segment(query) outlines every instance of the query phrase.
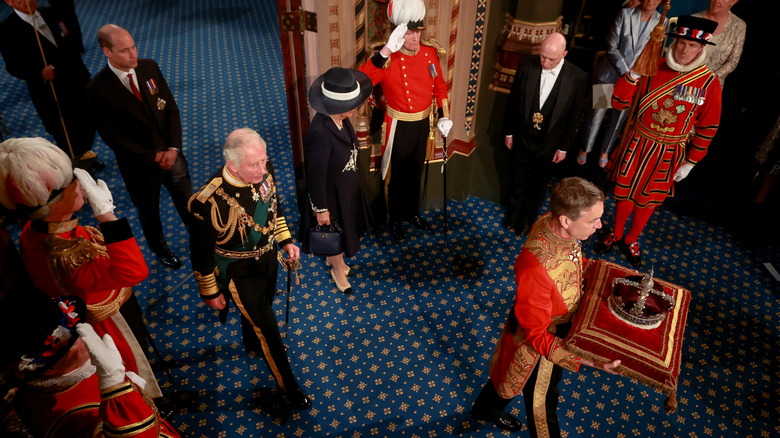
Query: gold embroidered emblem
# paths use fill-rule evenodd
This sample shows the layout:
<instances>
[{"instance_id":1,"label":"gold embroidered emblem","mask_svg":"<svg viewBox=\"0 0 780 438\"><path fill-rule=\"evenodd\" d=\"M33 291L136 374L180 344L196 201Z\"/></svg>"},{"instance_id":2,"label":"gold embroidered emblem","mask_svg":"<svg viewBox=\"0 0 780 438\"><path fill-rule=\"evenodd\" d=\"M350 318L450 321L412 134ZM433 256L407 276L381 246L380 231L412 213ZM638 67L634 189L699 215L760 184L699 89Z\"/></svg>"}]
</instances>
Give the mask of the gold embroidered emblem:
<instances>
[{"instance_id":1,"label":"gold embroidered emblem","mask_svg":"<svg viewBox=\"0 0 780 438\"><path fill-rule=\"evenodd\" d=\"M537 130L541 130L541 128L540 124L543 123L544 119L543 115L539 112L535 112L532 116L532 122L534 123L533 127Z\"/></svg>"},{"instance_id":2,"label":"gold embroidered emblem","mask_svg":"<svg viewBox=\"0 0 780 438\"><path fill-rule=\"evenodd\" d=\"M651 118L659 124L651 123L651 128L659 132L664 133L673 132L675 128L672 126L666 126L668 125L672 125L676 123L678 119L677 115L671 111L666 109L661 109L657 112L652 114Z\"/></svg>"},{"instance_id":3,"label":"gold embroidered emblem","mask_svg":"<svg viewBox=\"0 0 780 438\"><path fill-rule=\"evenodd\" d=\"M674 99L670 98L667 98L663 100L663 106L666 108L671 108L674 104Z\"/></svg>"}]
</instances>

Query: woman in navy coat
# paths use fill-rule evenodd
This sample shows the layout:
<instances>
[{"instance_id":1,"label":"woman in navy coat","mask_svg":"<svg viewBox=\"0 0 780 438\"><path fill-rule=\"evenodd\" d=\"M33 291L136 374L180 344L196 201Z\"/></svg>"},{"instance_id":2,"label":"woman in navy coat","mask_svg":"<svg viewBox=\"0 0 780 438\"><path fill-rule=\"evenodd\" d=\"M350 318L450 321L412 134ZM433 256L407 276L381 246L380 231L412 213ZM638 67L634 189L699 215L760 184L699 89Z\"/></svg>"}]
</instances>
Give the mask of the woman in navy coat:
<instances>
[{"instance_id":1,"label":"woman in navy coat","mask_svg":"<svg viewBox=\"0 0 780 438\"><path fill-rule=\"evenodd\" d=\"M360 248L360 238L369 227L368 209L361 193L357 168L358 140L349 118L355 110L372 92L372 83L366 74L355 70L333 67L312 83L309 93L309 100L312 107L317 112L310 125L304 144L304 155L308 198L311 214L302 213L302 224L299 235L304 252L309 252L308 231L314 224L323 225L337 224L341 228L344 252L327 258L325 264L331 268L329 272L339 290L348 294L353 291L347 277L353 272L344 260L344 256L353 257Z\"/></svg>"}]
</instances>

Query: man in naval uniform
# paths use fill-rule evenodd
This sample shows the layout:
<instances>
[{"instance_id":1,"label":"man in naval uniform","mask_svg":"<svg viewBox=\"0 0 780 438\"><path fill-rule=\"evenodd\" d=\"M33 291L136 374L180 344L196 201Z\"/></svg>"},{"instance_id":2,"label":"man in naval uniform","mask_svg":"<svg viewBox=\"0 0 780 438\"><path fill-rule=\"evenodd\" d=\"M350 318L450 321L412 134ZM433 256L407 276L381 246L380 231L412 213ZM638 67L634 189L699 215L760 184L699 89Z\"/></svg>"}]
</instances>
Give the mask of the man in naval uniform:
<instances>
[{"instance_id":1,"label":"man in naval uniform","mask_svg":"<svg viewBox=\"0 0 780 438\"><path fill-rule=\"evenodd\" d=\"M277 244L286 254L290 265L300 258L300 250L293 242L277 198L273 169L267 157L265 141L252 129L242 128L233 131L228 137L223 148L225 164L202 189L191 197L188 206L194 216L191 246L191 260L201 297L209 306L224 311L230 299L240 310L245 347L261 351L277 383L294 409L305 410L311 407L310 399L299 385L292 371L279 331L272 305L276 290L277 272Z\"/></svg>"},{"instance_id":2,"label":"man in naval uniform","mask_svg":"<svg viewBox=\"0 0 780 438\"><path fill-rule=\"evenodd\" d=\"M382 177L386 182L391 235L398 241L406 237L402 221L406 220L420 230L430 230L430 225L419 213L419 202L420 186L426 154L426 149L431 127L430 119L435 111L438 117L437 126L441 134L446 138L452 125L449 114L446 82L443 78L437 50L421 42L421 32L424 28L425 8L421 0L393 0L388 7L388 18L397 26L390 36L386 45L359 69L370 77L374 85L381 84L387 105L383 133Z\"/></svg>"},{"instance_id":3,"label":"man in naval uniform","mask_svg":"<svg viewBox=\"0 0 780 438\"><path fill-rule=\"evenodd\" d=\"M495 423L501 429L515 431L522 427L519 420L503 410L522 391L531 437L561 437L557 416L558 386L564 368L576 372L581 365L587 365L613 374L620 361L597 362L579 358L569 351L563 341L582 294L583 266L588 262L582 257L580 241L586 239L599 229L604 208L604 195L595 185L579 177L569 177L553 185L551 197L551 211L540 218L533 225L514 266L517 289L514 303L490 363L490 377L475 401L470 415L477 420Z\"/></svg>"}]
</instances>

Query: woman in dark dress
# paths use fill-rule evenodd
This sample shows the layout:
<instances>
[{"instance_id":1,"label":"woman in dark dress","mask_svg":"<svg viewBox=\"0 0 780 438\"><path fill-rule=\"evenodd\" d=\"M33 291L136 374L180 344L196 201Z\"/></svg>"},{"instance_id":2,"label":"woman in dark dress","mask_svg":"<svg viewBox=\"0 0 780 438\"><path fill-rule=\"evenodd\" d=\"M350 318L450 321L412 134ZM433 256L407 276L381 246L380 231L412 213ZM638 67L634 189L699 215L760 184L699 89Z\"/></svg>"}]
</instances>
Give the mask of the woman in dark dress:
<instances>
[{"instance_id":1,"label":"woman in dark dress","mask_svg":"<svg viewBox=\"0 0 780 438\"><path fill-rule=\"evenodd\" d=\"M306 182L311 214L302 214L302 224L299 237L303 245L303 251L309 253L308 231L314 224L329 225L335 222L341 228L344 252L327 258L325 264L331 267L329 272L339 290L348 294L353 291L347 277L352 271L345 261L344 256L353 257L360 248L360 238L366 231L369 223L368 210L361 193L357 168L358 140L349 119L357 108L372 92L372 83L366 74L355 70L334 67L315 80L308 93L310 105L317 113L312 120L304 144L304 157L306 169Z\"/></svg>"}]
</instances>

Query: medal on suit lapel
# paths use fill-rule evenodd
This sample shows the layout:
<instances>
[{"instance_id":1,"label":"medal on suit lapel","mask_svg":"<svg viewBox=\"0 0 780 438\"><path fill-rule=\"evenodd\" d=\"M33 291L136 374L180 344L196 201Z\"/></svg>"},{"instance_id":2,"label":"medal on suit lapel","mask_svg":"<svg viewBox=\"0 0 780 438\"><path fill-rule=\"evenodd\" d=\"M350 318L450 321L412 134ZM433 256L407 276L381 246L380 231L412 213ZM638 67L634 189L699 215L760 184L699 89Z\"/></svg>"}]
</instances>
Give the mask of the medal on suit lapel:
<instances>
[{"instance_id":1,"label":"medal on suit lapel","mask_svg":"<svg viewBox=\"0 0 780 438\"><path fill-rule=\"evenodd\" d=\"M157 109L161 111L165 108L167 102L165 100L158 97L156 105L157 105Z\"/></svg>"},{"instance_id":2,"label":"medal on suit lapel","mask_svg":"<svg viewBox=\"0 0 780 438\"><path fill-rule=\"evenodd\" d=\"M158 92L158 88L153 78L148 79L145 84L149 94L154 95Z\"/></svg>"},{"instance_id":3,"label":"medal on suit lapel","mask_svg":"<svg viewBox=\"0 0 780 438\"><path fill-rule=\"evenodd\" d=\"M64 22L59 22L58 25L60 32L60 34L63 38L68 36L69 32Z\"/></svg>"},{"instance_id":4,"label":"medal on suit lapel","mask_svg":"<svg viewBox=\"0 0 780 438\"><path fill-rule=\"evenodd\" d=\"M538 130L542 130L540 125L543 121L544 119L543 115L539 112L535 112L532 116L532 120L534 129Z\"/></svg>"}]
</instances>

